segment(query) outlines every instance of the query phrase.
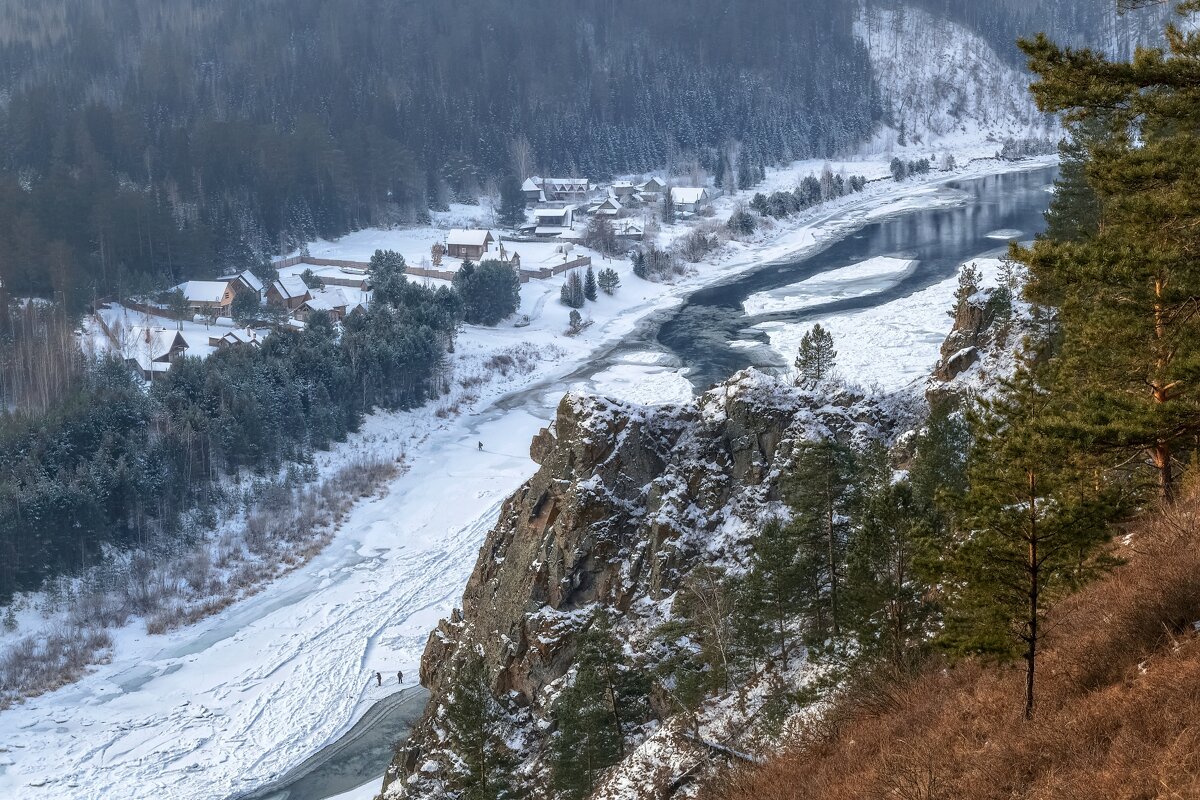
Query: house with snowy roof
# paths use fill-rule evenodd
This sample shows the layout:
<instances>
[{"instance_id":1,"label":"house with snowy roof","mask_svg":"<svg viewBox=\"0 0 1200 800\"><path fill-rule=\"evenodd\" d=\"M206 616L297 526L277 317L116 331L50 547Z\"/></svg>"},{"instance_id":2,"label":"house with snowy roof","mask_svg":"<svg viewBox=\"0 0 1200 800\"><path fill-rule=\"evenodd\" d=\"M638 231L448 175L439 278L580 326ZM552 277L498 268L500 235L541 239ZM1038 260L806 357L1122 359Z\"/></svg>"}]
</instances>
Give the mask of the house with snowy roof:
<instances>
[{"instance_id":1,"label":"house with snowy roof","mask_svg":"<svg viewBox=\"0 0 1200 800\"><path fill-rule=\"evenodd\" d=\"M234 284L233 288L236 294L242 291L252 291L257 298L261 299L263 295L264 286L261 280L252 272L247 269L239 273L223 276L217 280L224 282Z\"/></svg>"},{"instance_id":2,"label":"house with snowy roof","mask_svg":"<svg viewBox=\"0 0 1200 800\"><path fill-rule=\"evenodd\" d=\"M619 201L624 202L630 198L638 191L638 187L631 181L614 181L610 188L610 195L614 197Z\"/></svg>"},{"instance_id":3,"label":"house with snowy roof","mask_svg":"<svg viewBox=\"0 0 1200 800\"><path fill-rule=\"evenodd\" d=\"M270 304L281 306L290 311L297 308L312 296L307 285L299 275L282 276L267 288L267 300Z\"/></svg>"},{"instance_id":4,"label":"house with snowy roof","mask_svg":"<svg viewBox=\"0 0 1200 800\"><path fill-rule=\"evenodd\" d=\"M656 202L660 199L665 188L665 184L657 178L652 177L638 186L638 196L640 200L647 203Z\"/></svg>"},{"instance_id":5,"label":"house with snowy roof","mask_svg":"<svg viewBox=\"0 0 1200 800\"><path fill-rule=\"evenodd\" d=\"M534 209L533 213L536 223L534 232L536 236L545 237L556 237L572 229L574 222L574 214L577 208L572 205L567 205L560 208L542 208Z\"/></svg>"},{"instance_id":6,"label":"house with snowy roof","mask_svg":"<svg viewBox=\"0 0 1200 800\"><path fill-rule=\"evenodd\" d=\"M522 191L528 203L544 202L545 198L542 194L542 179L537 176L533 176L526 179L522 185Z\"/></svg>"},{"instance_id":7,"label":"house with snowy roof","mask_svg":"<svg viewBox=\"0 0 1200 800\"><path fill-rule=\"evenodd\" d=\"M711 197L707 189L702 187L672 187L671 192L671 197L677 211L683 213L698 213L711 204Z\"/></svg>"},{"instance_id":8,"label":"house with snowy roof","mask_svg":"<svg viewBox=\"0 0 1200 800\"><path fill-rule=\"evenodd\" d=\"M238 290L235 282L223 280L186 281L175 288L182 292L190 313L212 316L228 315L229 308Z\"/></svg>"},{"instance_id":9,"label":"house with snowy roof","mask_svg":"<svg viewBox=\"0 0 1200 800\"><path fill-rule=\"evenodd\" d=\"M179 331L154 326L135 325L122 332L119 348L124 361L139 372L145 380L151 381L169 371L172 364L185 354L189 345Z\"/></svg>"},{"instance_id":10,"label":"house with snowy roof","mask_svg":"<svg viewBox=\"0 0 1200 800\"><path fill-rule=\"evenodd\" d=\"M615 196L609 196L599 203L590 207L588 210L590 215L605 217L615 217L624 209L621 203Z\"/></svg>"},{"instance_id":11,"label":"house with snowy roof","mask_svg":"<svg viewBox=\"0 0 1200 800\"><path fill-rule=\"evenodd\" d=\"M451 257L479 261L495 241L490 231L481 229L452 229L447 236L447 254Z\"/></svg>"},{"instance_id":12,"label":"house with snowy roof","mask_svg":"<svg viewBox=\"0 0 1200 800\"><path fill-rule=\"evenodd\" d=\"M587 178L544 178L533 176L525 181L522 190L528 202L579 202L588 198L592 190L590 182Z\"/></svg>"},{"instance_id":13,"label":"house with snowy roof","mask_svg":"<svg viewBox=\"0 0 1200 800\"><path fill-rule=\"evenodd\" d=\"M335 321L341 321L351 314L366 308L367 298L365 293L349 287L328 286L311 292L311 296L296 309L292 316L306 323L314 312L325 311Z\"/></svg>"},{"instance_id":14,"label":"house with snowy roof","mask_svg":"<svg viewBox=\"0 0 1200 800\"><path fill-rule=\"evenodd\" d=\"M258 348L262 343L257 331L250 328L239 328L209 337L209 345L219 348L223 348L242 344Z\"/></svg>"}]
</instances>

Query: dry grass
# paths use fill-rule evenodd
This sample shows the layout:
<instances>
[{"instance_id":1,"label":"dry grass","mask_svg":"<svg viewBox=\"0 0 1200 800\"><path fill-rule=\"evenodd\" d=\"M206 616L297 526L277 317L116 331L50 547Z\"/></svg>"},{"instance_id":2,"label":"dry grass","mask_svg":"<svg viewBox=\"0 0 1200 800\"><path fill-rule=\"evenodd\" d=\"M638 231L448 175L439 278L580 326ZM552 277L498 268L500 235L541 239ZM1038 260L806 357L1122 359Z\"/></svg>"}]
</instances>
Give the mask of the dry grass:
<instances>
[{"instance_id":1,"label":"dry grass","mask_svg":"<svg viewBox=\"0 0 1200 800\"><path fill-rule=\"evenodd\" d=\"M1022 670L967 662L955 666L933 662L915 676L850 692L838 707L765 766L726 776L710 795L727 800L779 800L889 797L904 800L984 798L1200 798L1200 641L1192 624L1200 620L1200 536L1195 515L1200 504L1194 499L1175 509L1144 516L1119 554L1129 562L1054 609L1055 626L1045 652L1036 718L1028 723L1021 718Z\"/></svg>"}]
</instances>

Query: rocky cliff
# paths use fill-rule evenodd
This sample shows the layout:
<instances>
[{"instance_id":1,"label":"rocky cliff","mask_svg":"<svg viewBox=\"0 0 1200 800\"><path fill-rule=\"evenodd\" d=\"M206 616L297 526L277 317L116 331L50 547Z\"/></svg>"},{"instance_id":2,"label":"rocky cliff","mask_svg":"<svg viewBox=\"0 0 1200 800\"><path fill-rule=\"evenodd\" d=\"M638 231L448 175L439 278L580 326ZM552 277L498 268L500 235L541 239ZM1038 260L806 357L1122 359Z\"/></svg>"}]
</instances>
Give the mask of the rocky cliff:
<instances>
[{"instance_id":1,"label":"rocky cliff","mask_svg":"<svg viewBox=\"0 0 1200 800\"><path fill-rule=\"evenodd\" d=\"M848 394L820 398L749 369L685 406L649 408L572 394L563 398L554 423L535 438L530 453L541 469L503 506L499 522L482 547L459 612L442 621L430 637L422 662L421 679L433 694L428 712L388 772L387 797L443 797L445 775L454 768L455 754L446 751L445 707L469 655L482 655L491 694L507 713L505 739L519 755L519 782L534 787L545 778L541 755L549 728L548 707L572 666L581 632L602 608L620 639L637 652L669 606L682 578L701 563L736 567L746 561L746 539L779 504L778 478L798 440L832 436L849 441L885 436L890 423L879 405ZM710 756L714 748L694 718L687 734L655 703L654 716L635 738L628 771L615 770L598 796L652 796L638 787L677 785L704 759L689 758L689 748ZM638 766L638 755L663 746L664 735L688 740L670 745L671 757ZM738 705L743 717L751 712L744 697ZM708 738L729 740L714 730Z\"/></svg>"}]
</instances>

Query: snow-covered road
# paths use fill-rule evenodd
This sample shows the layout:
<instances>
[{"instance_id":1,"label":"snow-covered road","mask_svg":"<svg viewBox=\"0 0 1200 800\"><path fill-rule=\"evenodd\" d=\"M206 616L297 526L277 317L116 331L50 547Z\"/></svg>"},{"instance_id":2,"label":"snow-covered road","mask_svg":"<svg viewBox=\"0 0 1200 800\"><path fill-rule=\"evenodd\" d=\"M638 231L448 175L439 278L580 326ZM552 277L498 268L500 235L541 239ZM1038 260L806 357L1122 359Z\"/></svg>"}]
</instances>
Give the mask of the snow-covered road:
<instances>
[{"instance_id":1,"label":"snow-covered road","mask_svg":"<svg viewBox=\"0 0 1200 800\"><path fill-rule=\"evenodd\" d=\"M566 386L648 395L647 381L660 381L667 399L687 392L675 371L649 357L628 356L616 366L595 357L635 330L639 321L674 304L690 289L811 246L858 223L864 211L922 188L916 181L856 197L761 244L739 246L722 261L669 289L632 282L615 298L596 304L597 325L575 340L558 340L566 313L555 305L545 325L488 333L499 341L562 342L566 356L546 365L523 387L482 399L479 413L439 419L429 410L370 418L362 436L386 435L403 443L409 469L392 483L386 496L361 503L348 517L330 546L310 563L217 616L168 635L151 637L131 628L118 636L114 663L101 666L79 682L0 714L0 797L22 799L219 800L269 782L344 733L376 701L397 690L396 670L412 681L428 632L458 601L486 532L495 523L501 502L536 469L527 452L531 437L548 421ZM544 304L534 295L525 302L541 312ZM596 372L579 374L578 368L590 363Z\"/></svg>"}]
</instances>

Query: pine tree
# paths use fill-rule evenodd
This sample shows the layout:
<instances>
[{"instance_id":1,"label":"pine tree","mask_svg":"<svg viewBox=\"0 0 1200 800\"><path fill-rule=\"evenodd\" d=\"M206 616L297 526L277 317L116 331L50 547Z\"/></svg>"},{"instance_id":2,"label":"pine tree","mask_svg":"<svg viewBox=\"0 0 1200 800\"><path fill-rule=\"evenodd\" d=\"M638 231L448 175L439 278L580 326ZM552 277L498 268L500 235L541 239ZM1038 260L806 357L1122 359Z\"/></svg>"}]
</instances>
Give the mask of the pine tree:
<instances>
[{"instance_id":1,"label":"pine tree","mask_svg":"<svg viewBox=\"0 0 1200 800\"><path fill-rule=\"evenodd\" d=\"M841 591L855 495L854 491L858 467L852 450L832 438L801 444L797 449L791 469L784 482L785 496L794 516L790 525L798 541L798 569L810 576L816 588L805 600L803 606L812 620L814 633L820 636L827 630L835 638L841 634L843 608Z\"/></svg>"},{"instance_id":2,"label":"pine tree","mask_svg":"<svg viewBox=\"0 0 1200 800\"><path fill-rule=\"evenodd\" d=\"M560 291L560 299L563 304L575 309L582 308L585 302L585 293L584 284L579 276L578 270L574 270L569 273L565 282Z\"/></svg>"},{"instance_id":3,"label":"pine tree","mask_svg":"<svg viewBox=\"0 0 1200 800\"><path fill-rule=\"evenodd\" d=\"M406 264L404 257L395 251L376 250L370 260L370 275L373 292L373 302L397 306L402 304L407 284L407 278L405 274Z\"/></svg>"},{"instance_id":4,"label":"pine tree","mask_svg":"<svg viewBox=\"0 0 1200 800\"><path fill-rule=\"evenodd\" d=\"M583 293L586 300L593 301L597 301L597 283L596 276L591 265L589 265L586 270L583 287Z\"/></svg>"},{"instance_id":5,"label":"pine tree","mask_svg":"<svg viewBox=\"0 0 1200 800\"><path fill-rule=\"evenodd\" d=\"M613 295L620 284L620 278L618 273L612 268L603 268L598 274L597 281L600 289L607 295Z\"/></svg>"},{"instance_id":6,"label":"pine tree","mask_svg":"<svg viewBox=\"0 0 1200 800\"><path fill-rule=\"evenodd\" d=\"M444 706L444 720L448 747L456 755L455 773L451 781L452 786L461 792L461 796L473 800L502 800L516 796L509 779L514 758L504 739L500 728L502 711L489 689L486 666L481 655L471 654L457 671L455 684Z\"/></svg>"},{"instance_id":7,"label":"pine tree","mask_svg":"<svg viewBox=\"0 0 1200 800\"><path fill-rule=\"evenodd\" d=\"M1110 129L1108 120L1101 116L1075 124L1059 145L1060 167L1052 200L1046 215L1047 225L1044 237L1057 241L1081 241L1095 234L1099 228L1100 218L1099 199L1087 179L1087 166L1090 150L1093 146L1102 145Z\"/></svg>"},{"instance_id":8,"label":"pine tree","mask_svg":"<svg viewBox=\"0 0 1200 800\"><path fill-rule=\"evenodd\" d=\"M728 176L726 155L723 153L718 156L716 161L714 173L714 186L719 189L723 189Z\"/></svg>"},{"instance_id":9,"label":"pine tree","mask_svg":"<svg viewBox=\"0 0 1200 800\"><path fill-rule=\"evenodd\" d=\"M602 771L620 760L625 755L625 738L629 728L644 721L648 714L648 686L644 674L629 663L623 646L612 633L606 616L602 612L581 636L574 662L573 682L556 698L551 715L557 729L551 740L549 763L556 795L567 800L581 800L589 795Z\"/></svg>"},{"instance_id":10,"label":"pine tree","mask_svg":"<svg viewBox=\"0 0 1200 800\"><path fill-rule=\"evenodd\" d=\"M634 275L644 280L647 278L646 261L645 253L641 250L637 250L633 254L631 259L632 263L632 270Z\"/></svg>"},{"instance_id":11,"label":"pine tree","mask_svg":"<svg viewBox=\"0 0 1200 800\"><path fill-rule=\"evenodd\" d=\"M664 188L662 212L661 217L664 224L674 224L676 220L676 212L672 188L669 184Z\"/></svg>"},{"instance_id":12,"label":"pine tree","mask_svg":"<svg viewBox=\"0 0 1200 800\"><path fill-rule=\"evenodd\" d=\"M1055 600L1089 580L1108 565L1101 548L1109 538L1109 522L1121 514L1123 499L1120 490L1110 485L1098 463L1081 453L1077 442L1049 433L1056 428L1060 400L1046 391L1028 363L1021 367L996 400L982 401L971 422L975 441L968 467L968 488L960 503L963 527L968 533L954 549L946 563L947 613L941 644L952 652L1026 661L1025 718L1034 713L1037 658L1045 633L1046 611Z\"/></svg>"},{"instance_id":13,"label":"pine tree","mask_svg":"<svg viewBox=\"0 0 1200 800\"><path fill-rule=\"evenodd\" d=\"M940 544L930 512L907 479L895 481L885 448L873 445L862 457L856 512L858 522L853 528L847 549L846 592L847 617L851 619L861 656L882 658L899 670L911 666L926 640L925 627L933 611L932 605L926 601L936 580Z\"/></svg>"},{"instance_id":14,"label":"pine tree","mask_svg":"<svg viewBox=\"0 0 1200 800\"><path fill-rule=\"evenodd\" d=\"M747 148L744 147L739 150L737 161L737 188L740 190L747 190L756 184L756 172L751 162L749 152Z\"/></svg>"},{"instance_id":15,"label":"pine tree","mask_svg":"<svg viewBox=\"0 0 1200 800\"><path fill-rule=\"evenodd\" d=\"M791 656L792 626L805 599L819 592L817 582L801 563L799 556L802 546L799 529L771 519L752 540L750 568L740 587L738 602L740 636L760 657L777 651L785 665Z\"/></svg>"},{"instance_id":16,"label":"pine tree","mask_svg":"<svg viewBox=\"0 0 1200 800\"><path fill-rule=\"evenodd\" d=\"M1082 437L1109 451L1127 454L1142 452L1157 473L1160 496L1169 503L1175 496L1177 451L1200 433L1200 314L1195 314L1195 298L1200 296L1200 209L1195 188L1200 182L1200 149L1195 146L1200 124L1200 76L1194 66L1200 55L1200 38L1169 27L1166 38L1170 51L1142 50L1132 62L1114 62L1097 51L1062 50L1043 36L1021 43L1039 80L1031 87L1042 111L1063 113L1072 131L1094 136L1084 168L1086 184L1095 194L1100 224L1094 234L1078 241L1042 237L1030 249L1014 248L1015 256L1029 266L1032 281L1028 291L1033 300L1057 303L1062 334L1060 374L1070 378L1055 389L1070 394L1076 403L1069 420ZM1200 3L1189 2L1181 9L1196 12Z\"/></svg>"},{"instance_id":17,"label":"pine tree","mask_svg":"<svg viewBox=\"0 0 1200 800\"><path fill-rule=\"evenodd\" d=\"M501 182L501 204L499 210L499 220L502 225L515 228L525 221L526 198L521 188L521 184L516 176L510 174Z\"/></svg>"},{"instance_id":18,"label":"pine tree","mask_svg":"<svg viewBox=\"0 0 1200 800\"><path fill-rule=\"evenodd\" d=\"M798 374L796 384L812 389L829 379L835 364L837 353L834 349L832 335L817 322L802 338L795 364Z\"/></svg>"}]
</instances>

